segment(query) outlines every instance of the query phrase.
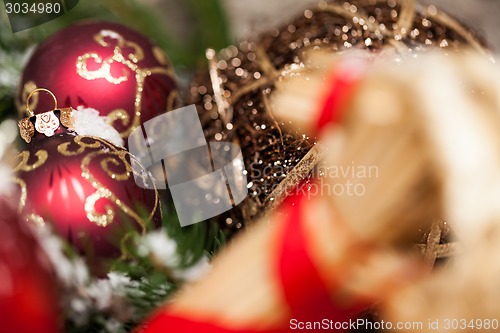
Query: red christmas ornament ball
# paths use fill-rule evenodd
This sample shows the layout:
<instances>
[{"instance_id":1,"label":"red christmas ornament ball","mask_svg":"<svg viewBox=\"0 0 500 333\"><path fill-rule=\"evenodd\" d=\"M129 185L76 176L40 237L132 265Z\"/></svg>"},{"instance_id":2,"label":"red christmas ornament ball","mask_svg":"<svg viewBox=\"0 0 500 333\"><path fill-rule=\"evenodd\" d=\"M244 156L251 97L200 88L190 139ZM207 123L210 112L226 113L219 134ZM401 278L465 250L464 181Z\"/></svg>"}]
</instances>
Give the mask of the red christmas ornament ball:
<instances>
[{"instance_id":1,"label":"red christmas ornament ball","mask_svg":"<svg viewBox=\"0 0 500 333\"><path fill-rule=\"evenodd\" d=\"M59 327L56 280L50 269L48 260L34 238L27 225L19 220L17 214L11 205L7 203L5 199L0 197L0 311L2 318L2 332L31 333L55 333L60 331Z\"/></svg>"},{"instance_id":2,"label":"red christmas ornament ball","mask_svg":"<svg viewBox=\"0 0 500 333\"><path fill-rule=\"evenodd\" d=\"M110 117L113 125L125 139L136 126L154 117L177 107L178 91L172 66L162 50L149 41L146 37L127 27L116 23L93 21L88 21L75 24L60 31L39 45L31 57L24 70L18 91L17 104L19 113L24 117L26 113L26 101L29 93L37 88L47 88L58 97L59 107L75 107L82 106L97 109L103 115ZM53 109L53 101L45 95L36 96L30 100L31 109L43 112Z\"/></svg>"},{"instance_id":3,"label":"red christmas ornament ball","mask_svg":"<svg viewBox=\"0 0 500 333\"><path fill-rule=\"evenodd\" d=\"M103 139L87 136L77 136L66 133L60 133L48 138L34 140L18 155L19 161L17 168L17 183L21 185L20 205L26 218L38 224L50 223L54 230L84 254L90 267L96 272L102 272L106 266L104 260L118 257L121 252L120 246L126 234L133 229L143 233L151 226L158 226L162 223L158 194L148 173L133 173L142 167L125 149L114 145ZM145 185L138 187L133 175L138 175Z\"/></svg>"}]
</instances>

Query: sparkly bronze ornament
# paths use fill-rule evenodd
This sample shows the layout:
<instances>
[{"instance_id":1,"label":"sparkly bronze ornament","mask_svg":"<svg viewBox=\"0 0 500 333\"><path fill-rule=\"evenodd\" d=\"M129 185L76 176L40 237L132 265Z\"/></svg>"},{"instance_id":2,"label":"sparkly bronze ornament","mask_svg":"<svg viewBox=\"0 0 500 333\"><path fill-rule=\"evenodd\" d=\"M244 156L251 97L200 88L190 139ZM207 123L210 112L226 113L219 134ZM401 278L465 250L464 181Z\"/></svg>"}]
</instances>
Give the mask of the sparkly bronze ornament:
<instances>
[{"instance_id":1,"label":"sparkly bronze ornament","mask_svg":"<svg viewBox=\"0 0 500 333\"><path fill-rule=\"evenodd\" d=\"M482 44L471 31L451 17L432 6L424 7L411 0L354 0L349 2L331 1L321 1L314 7L305 10L302 15L288 24L263 34L255 41L244 41L235 46L230 46L216 54L213 50L206 51L210 71L202 70L190 88L188 104L196 104L208 140L225 141L234 141L240 144L248 173L249 196L244 202L227 214L216 219L220 226L231 233L241 228L261 213L272 210L310 174L320 158L313 139L289 129L286 123L279 123L274 119L269 99L277 81L282 77L299 73L304 67L304 55L311 49L321 49L331 52L339 52L353 48L366 49L376 52L390 52L397 60L423 52L429 47L439 47L454 52L464 45L486 54Z\"/></svg>"}]
</instances>

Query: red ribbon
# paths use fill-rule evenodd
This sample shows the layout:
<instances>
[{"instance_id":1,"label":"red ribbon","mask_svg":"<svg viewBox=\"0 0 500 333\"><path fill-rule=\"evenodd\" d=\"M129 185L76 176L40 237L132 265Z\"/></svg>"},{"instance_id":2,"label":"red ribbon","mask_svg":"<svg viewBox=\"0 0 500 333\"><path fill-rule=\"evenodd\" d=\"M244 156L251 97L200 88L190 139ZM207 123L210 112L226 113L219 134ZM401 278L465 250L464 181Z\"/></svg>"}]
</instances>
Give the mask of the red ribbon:
<instances>
[{"instance_id":1,"label":"red ribbon","mask_svg":"<svg viewBox=\"0 0 500 333\"><path fill-rule=\"evenodd\" d=\"M328 90L321 105L320 115L316 125L316 131L318 134L329 124L337 122L341 119L342 114L348 102L352 97L362 77L368 63L367 59L353 59L352 62L345 63L338 71L334 71L328 81Z\"/></svg>"},{"instance_id":2,"label":"red ribbon","mask_svg":"<svg viewBox=\"0 0 500 333\"><path fill-rule=\"evenodd\" d=\"M282 333L284 330L262 330L262 331L247 329L238 330L225 328L212 323L195 321L186 318L173 315L166 313L161 313L157 315L140 329L137 333Z\"/></svg>"},{"instance_id":3,"label":"red ribbon","mask_svg":"<svg viewBox=\"0 0 500 333\"><path fill-rule=\"evenodd\" d=\"M291 317L300 321L320 321L323 319L327 319L337 322L345 321L351 319L358 313L359 309L344 309L332 302L330 291L337 289L339 286L333 285L327 286L321 277L308 252L307 242L302 221L302 207L307 198L306 196L293 195L287 199L287 203L289 218L283 237L281 254L279 260L279 275L282 282L283 293L291 312Z\"/></svg>"}]
</instances>

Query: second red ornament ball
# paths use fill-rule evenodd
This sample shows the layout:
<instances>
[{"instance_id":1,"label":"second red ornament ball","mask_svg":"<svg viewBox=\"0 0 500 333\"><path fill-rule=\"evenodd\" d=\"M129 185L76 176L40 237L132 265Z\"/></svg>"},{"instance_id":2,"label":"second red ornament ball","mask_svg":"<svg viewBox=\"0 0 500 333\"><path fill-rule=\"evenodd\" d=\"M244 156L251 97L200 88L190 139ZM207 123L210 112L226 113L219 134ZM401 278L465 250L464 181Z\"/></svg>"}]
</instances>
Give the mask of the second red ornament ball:
<instances>
[{"instance_id":1,"label":"second red ornament ball","mask_svg":"<svg viewBox=\"0 0 500 333\"><path fill-rule=\"evenodd\" d=\"M30 59L24 70L18 91L17 100L18 110L21 116L25 116L26 101L30 92L40 87L49 89L58 97L61 107L73 107L84 106L96 109L104 116L110 116L113 125L125 139L136 126L154 117L177 107L178 92L173 69L168 59L160 48L149 41L148 38L122 25L108 22L90 21L75 24L60 31L39 45ZM52 100L41 97L30 99L30 109L47 110L52 106Z\"/></svg>"},{"instance_id":2,"label":"second red ornament ball","mask_svg":"<svg viewBox=\"0 0 500 333\"><path fill-rule=\"evenodd\" d=\"M134 173L140 166L132 166L138 162L126 150L100 138L87 136L78 136L68 133L60 133L46 139L41 135L34 138L18 156L17 175L16 181L22 193L19 202L19 208L28 221L42 225L48 222L60 236L64 238L86 256L87 262L95 273L107 272L107 260L118 258L122 251L123 242L129 231L134 230L143 233L153 227L159 227L161 223L161 210L158 195L147 173L136 174L146 185L142 188L136 185Z\"/></svg>"}]
</instances>

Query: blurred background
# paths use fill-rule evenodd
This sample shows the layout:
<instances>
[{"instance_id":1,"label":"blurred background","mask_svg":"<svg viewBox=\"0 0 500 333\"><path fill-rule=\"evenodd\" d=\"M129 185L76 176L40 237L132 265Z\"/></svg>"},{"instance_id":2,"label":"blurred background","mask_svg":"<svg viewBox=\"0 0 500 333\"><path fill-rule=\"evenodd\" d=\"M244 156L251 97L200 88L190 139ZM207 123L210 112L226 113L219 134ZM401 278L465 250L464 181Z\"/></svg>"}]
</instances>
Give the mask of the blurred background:
<instances>
[{"instance_id":1,"label":"blurred background","mask_svg":"<svg viewBox=\"0 0 500 333\"><path fill-rule=\"evenodd\" d=\"M5 9L0 4L0 122L7 117L15 118L17 113L14 101L18 84L26 62L34 50L36 45L63 28L83 19L109 20L119 22L137 30L148 37L165 51L174 65L181 87L187 87L199 66L206 68L205 52L208 47L219 50L239 40L255 39L259 33L267 31L274 27L290 21L294 16L303 15L306 8L319 0L111 0L80 0L78 5L68 13L42 25L13 34ZM481 36L495 53L500 52L500 21L497 16L500 12L500 0L420 0L425 5L433 5L454 16ZM188 235L170 233L173 239L178 239L179 247L192 258L195 251L202 253L204 245L200 238L215 239L213 248L222 247L225 242L210 236L200 228ZM149 302L140 303L143 315L175 288L170 285L165 293L156 293L155 286L163 286L166 280L164 272L155 272L156 285L148 285L143 293ZM136 270L137 275L144 274L142 265L131 268ZM50 73L51 68L42 68ZM198 94L202 95L201 90L197 89Z\"/></svg>"},{"instance_id":2,"label":"blurred background","mask_svg":"<svg viewBox=\"0 0 500 333\"><path fill-rule=\"evenodd\" d=\"M182 85L187 85L196 66L203 61L206 48L220 49L229 45L236 40L255 37L258 33L291 19L295 15L302 13L306 7L318 0L281 0L277 1L261 0L245 1L237 0L81 0L79 4L68 13L54 20L37 27L16 33L12 32L5 11L0 10L0 120L10 115L13 111L13 98L23 65L36 44L62 28L80 19L96 18L113 20L125 23L147 35L166 51L175 66ZM500 52L500 21L497 16L500 12L500 0L422 0L425 4L434 5L443 9L456 17L482 36L495 52Z\"/></svg>"}]
</instances>

